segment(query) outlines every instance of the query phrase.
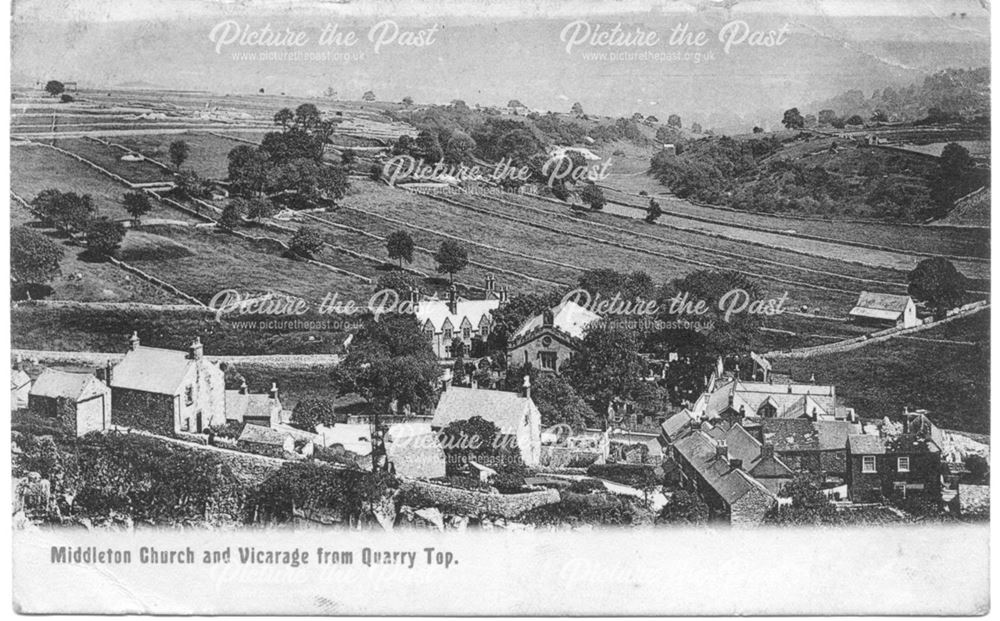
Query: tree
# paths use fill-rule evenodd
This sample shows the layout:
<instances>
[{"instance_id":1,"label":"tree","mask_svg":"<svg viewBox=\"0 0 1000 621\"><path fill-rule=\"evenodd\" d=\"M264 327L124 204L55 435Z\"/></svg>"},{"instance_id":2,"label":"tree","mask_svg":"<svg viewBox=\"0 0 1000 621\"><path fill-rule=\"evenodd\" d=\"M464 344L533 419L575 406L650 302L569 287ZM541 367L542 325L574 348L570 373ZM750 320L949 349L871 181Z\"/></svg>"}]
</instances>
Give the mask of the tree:
<instances>
[{"instance_id":1,"label":"tree","mask_svg":"<svg viewBox=\"0 0 1000 621\"><path fill-rule=\"evenodd\" d=\"M763 128L762 128L758 126L754 126L752 130L753 133L756 134L762 133L764 132Z\"/></svg>"},{"instance_id":2,"label":"tree","mask_svg":"<svg viewBox=\"0 0 1000 621\"><path fill-rule=\"evenodd\" d=\"M64 256L63 249L46 236L36 231L23 226L17 226L11 228L11 276L13 281L19 284L42 284L49 281L60 273L60 262Z\"/></svg>"},{"instance_id":3,"label":"tree","mask_svg":"<svg viewBox=\"0 0 1000 621\"><path fill-rule=\"evenodd\" d=\"M322 117L317 107L311 103L303 103L297 107L294 114L293 121L295 128L308 133L319 127Z\"/></svg>"},{"instance_id":4,"label":"tree","mask_svg":"<svg viewBox=\"0 0 1000 621\"><path fill-rule=\"evenodd\" d=\"M315 432L318 425L329 427L335 425L336 421L334 404L330 399L316 398L308 398L299 401L292 412L290 422L292 426L310 432Z\"/></svg>"},{"instance_id":5,"label":"tree","mask_svg":"<svg viewBox=\"0 0 1000 621\"><path fill-rule=\"evenodd\" d=\"M876 109L870 118L871 121L877 123L883 123L888 122L889 118L886 112L880 109Z\"/></svg>"},{"instance_id":6,"label":"tree","mask_svg":"<svg viewBox=\"0 0 1000 621\"><path fill-rule=\"evenodd\" d=\"M924 302L934 311L935 316L942 317L948 309L955 307L961 304L966 292L967 280L954 266L949 260L942 257L935 257L922 260L908 275L908 294L916 300Z\"/></svg>"},{"instance_id":7,"label":"tree","mask_svg":"<svg viewBox=\"0 0 1000 621\"><path fill-rule=\"evenodd\" d=\"M308 258L312 258L323 246L325 242L322 234L316 228L305 226L298 229L289 242L289 247L291 252L296 255Z\"/></svg>"},{"instance_id":8,"label":"tree","mask_svg":"<svg viewBox=\"0 0 1000 621\"><path fill-rule=\"evenodd\" d=\"M572 113L579 116L584 114L584 110L580 102L576 102L572 105L571 112Z\"/></svg>"},{"instance_id":9,"label":"tree","mask_svg":"<svg viewBox=\"0 0 1000 621\"><path fill-rule=\"evenodd\" d=\"M426 129L420 131L417 136L415 143L416 156L422 159L429 164L435 164L443 159L443 151L437 135L435 132Z\"/></svg>"},{"instance_id":10,"label":"tree","mask_svg":"<svg viewBox=\"0 0 1000 621\"><path fill-rule=\"evenodd\" d=\"M236 200L241 202L241 209L245 216L258 222L264 218L270 217L274 212L274 205L269 199L260 197L256 197L249 199L244 199L238 198Z\"/></svg>"},{"instance_id":11,"label":"tree","mask_svg":"<svg viewBox=\"0 0 1000 621\"><path fill-rule=\"evenodd\" d=\"M580 193L580 198L594 210L601 210L606 203L606 199L604 195L603 190L594 183L586 183Z\"/></svg>"},{"instance_id":12,"label":"tree","mask_svg":"<svg viewBox=\"0 0 1000 621\"><path fill-rule=\"evenodd\" d=\"M974 161L969 152L964 146L956 143L949 143L944 148L939 158L939 167L942 174L948 177L958 177L974 165Z\"/></svg>"},{"instance_id":13,"label":"tree","mask_svg":"<svg viewBox=\"0 0 1000 621\"><path fill-rule=\"evenodd\" d=\"M60 102L63 103L71 103L75 101L75 98L67 93L63 93L60 97Z\"/></svg>"},{"instance_id":14,"label":"tree","mask_svg":"<svg viewBox=\"0 0 1000 621\"><path fill-rule=\"evenodd\" d=\"M240 145L231 150L228 154L228 178L233 187L235 192L249 196L263 192L267 177L268 159L267 154L249 145Z\"/></svg>"},{"instance_id":15,"label":"tree","mask_svg":"<svg viewBox=\"0 0 1000 621\"><path fill-rule=\"evenodd\" d=\"M662 523L686 525L702 525L708 523L709 513L708 507L696 493L681 489L673 492L669 501L662 509L657 519L657 523Z\"/></svg>"},{"instance_id":16,"label":"tree","mask_svg":"<svg viewBox=\"0 0 1000 621\"><path fill-rule=\"evenodd\" d=\"M799 129L803 128L805 124L805 120L797 108L792 108L785 111L783 115L782 124L788 129Z\"/></svg>"},{"instance_id":17,"label":"tree","mask_svg":"<svg viewBox=\"0 0 1000 621\"><path fill-rule=\"evenodd\" d=\"M469 262L467 249L455 240L445 240L441 244L434 256L437 266L438 273L448 273L452 284L454 281L454 274L464 269Z\"/></svg>"},{"instance_id":18,"label":"tree","mask_svg":"<svg viewBox=\"0 0 1000 621\"><path fill-rule=\"evenodd\" d=\"M131 215L134 222L138 225L141 217L150 211L152 207L148 197L144 192L127 192L123 198L123 203L126 211Z\"/></svg>"},{"instance_id":19,"label":"tree","mask_svg":"<svg viewBox=\"0 0 1000 621\"><path fill-rule=\"evenodd\" d=\"M368 102L372 102L376 100L376 97L373 91L369 90L362 95L362 100Z\"/></svg>"},{"instance_id":20,"label":"tree","mask_svg":"<svg viewBox=\"0 0 1000 621\"><path fill-rule=\"evenodd\" d=\"M690 128L691 133L700 134L704 131L701 124L696 122L692 122Z\"/></svg>"},{"instance_id":21,"label":"tree","mask_svg":"<svg viewBox=\"0 0 1000 621\"><path fill-rule=\"evenodd\" d=\"M356 152L352 149L348 148L343 150L341 154L341 163L346 166L352 166L356 160L357 156Z\"/></svg>"},{"instance_id":22,"label":"tree","mask_svg":"<svg viewBox=\"0 0 1000 621\"><path fill-rule=\"evenodd\" d=\"M823 125L833 124L832 123L837 117L836 112L831 109L823 109L818 112L818 122Z\"/></svg>"},{"instance_id":23,"label":"tree","mask_svg":"<svg viewBox=\"0 0 1000 621\"><path fill-rule=\"evenodd\" d=\"M682 120L680 116L676 114L670 114L668 117L667 124L669 127L680 128L682 127ZM693 125L692 128L693 131Z\"/></svg>"},{"instance_id":24,"label":"tree","mask_svg":"<svg viewBox=\"0 0 1000 621\"><path fill-rule=\"evenodd\" d=\"M278 111L273 118L275 124L278 125L287 130L294 119L294 114L292 110L286 107Z\"/></svg>"},{"instance_id":25,"label":"tree","mask_svg":"<svg viewBox=\"0 0 1000 621\"><path fill-rule=\"evenodd\" d=\"M87 194L81 195L71 192L64 193L53 189L48 189L40 192L32 202L44 222L70 234L82 231L92 219L96 211L91 196Z\"/></svg>"},{"instance_id":26,"label":"tree","mask_svg":"<svg viewBox=\"0 0 1000 621\"><path fill-rule=\"evenodd\" d=\"M550 373L540 374L532 384L531 395L533 400L540 412L542 426L549 427L559 424L566 424L577 430L582 429L586 423L593 421L597 418L594 412L563 377Z\"/></svg>"},{"instance_id":27,"label":"tree","mask_svg":"<svg viewBox=\"0 0 1000 621\"><path fill-rule=\"evenodd\" d=\"M849 125L856 126L864 124L864 119L859 115L855 114L846 119L845 125Z\"/></svg>"},{"instance_id":28,"label":"tree","mask_svg":"<svg viewBox=\"0 0 1000 621\"><path fill-rule=\"evenodd\" d=\"M604 413L614 397L629 398L635 394L647 373L647 363L639 353L639 340L635 331L616 330L613 326L599 324L586 331L580 351L564 367L563 374L579 395L592 405L597 412Z\"/></svg>"},{"instance_id":29,"label":"tree","mask_svg":"<svg viewBox=\"0 0 1000 621\"><path fill-rule=\"evenodd\" d=\"M57 80L49 80L45 86L45 90L49 95L54 97L60 95L65 91L65 87L63 83Z\"/></svg>"},{"instance_id":30,"label":"tree","mask_svg":"<svg viewBox=\"0 0 1000 621\"><path fill-rule=\"evenodd\" d=\"M182 140L177 140L170 143L169 148L169 157L176 170L179 170L181 166L188 158L190 151L189 144Z\"/></svg>"},{"instance_id":31,"label":"tree","mask_svg":"<svg viewBox=\"0 0 1000 621\"><path fill-rule=\"evenodd\" d=\"M415 245L411 236L405 231L395 231L386 238L386 244L388 255L390 259L398 259L400 269L404 260L408 263L412 263L413 259L413 252Z\"/></svg>"},{"instance_id":32,"label":"tree","mask_svg":"<svg viewBox=\"0 0 1000 621\"><path fill-rule=\"evenodd\" d=\"M395 291L401 301L408 299L410 290L416 288L417 282L413 275L405 272L397 271L391 271L379 275L376 286L376 292L380 291L389 290Z\"/></svg>"},{"instance_id":33,"label":"tree","mask_svg":"<svg viewBox=\"0 0 1000 621\"><path fill-rule=\"evenodd\" d=\"M473 158L473 154L476 148L476 143L469 135L461 131L454 131L444 147L444 158L445 162L452 165L456 165L470 162Z\"/></svg>"},{"instance_id":34,"label":"tree","mask_svg":"<svg viewBox=\"0 0 1000 621\"><path fill-rule=\"evenodd\" d=\"M782 524L816 524L829 523L835 519L836 510L828 499L810 479L803 475L799 475L786 483L779 493L780 497L791 498L791 507L778 507L770 517L769 521Z\"/></svg>"},{"instance_id":35,"label":"tree","mask_svg":"<svg viewBox=\"0 0 1000 621\"><path fill-rule=\"evenodd\" d=\"M648 223L653 224L663 213L663 211L659 204L656 200L651 198L649 202L649 206L647 210L647 214L644 219Z\"/></svg>"},{"instance_id":36,"label":"tree","mask_svg":"<svg viewBox=\"0 0 1000 621\"><path fill-rule=\"evenodd\" d=\"M982 456L977 454L971 454L964 458L964 464L969 471L971 476L975 482L983 482L988 483L988 479L990 471L988 460Z\"/></svg>"},{"instance_id":37,"label":"tree","mask_svg":"<svg viewBox=\"0 0 1000 621\"><path fill-rule=\"evenodd\" d=\"M414 102L413 98L409 96L405 96L402 100L402 103L406 106L412 106Z\"/></svg>"},{"instance_id":38,"label":"tree","mask_svg":"<svg viewBox=\"0 0 1000 621\"><path fill-rule=\"evenodd\" d=\"M119 222L112 221L106 218L101 218L92 221L88 224L85 231L87 248L92 252L101 255L112 256L118 251L125 236L125 227Z\"/></svg>"},{"instance_id":39,"label":"tree","mask_svg":"<svg viewBox=\"0 0 1000 621\"><path fill-rule=\"evenodd\" d=\"M234 229L242 223L244 214L243 211L243 203L240 201L230 201L224 208L219 220L220 225L230 230Z\"/></svg>"},{"instance_id":40,"label":"tree","mask_svg":"<svg viewBox=\"0 0 1000 621\"><path fill-rule=\"evenodd\" d=\"M500 157L510 159L513 165L518 166L526 164L531 157L543 149L538 139L527 129L520 128L512 130L501 135L496 143L496 149Z\"/></svg>"}]
</instances>

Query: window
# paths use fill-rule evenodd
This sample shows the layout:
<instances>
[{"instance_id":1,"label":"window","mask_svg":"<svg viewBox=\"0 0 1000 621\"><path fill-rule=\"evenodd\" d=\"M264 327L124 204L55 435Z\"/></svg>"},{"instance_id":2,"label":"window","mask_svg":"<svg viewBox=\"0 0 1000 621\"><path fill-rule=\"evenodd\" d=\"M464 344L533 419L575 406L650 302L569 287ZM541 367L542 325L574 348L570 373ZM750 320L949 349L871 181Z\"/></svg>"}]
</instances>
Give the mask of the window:
<instances>
[{"instance_id":1,"label":"window","mask_svg":"<svg viewBox=\"0 0 1000 621\"><path fill-rule=\"evenodd\" d=\"M875 456L867 455L862 457L862 473L876 473L876 461Z\"/></svg>"},{"instance_id":2,"label":"window","mask_svg":"<svg viewBox=\"0 0 1000 621\"><path fill-rule=\"evenodd\" d=\"M551 370L555 370L556 368L557 357L555 352L541 352L539 353L542 368Z\"/></svg>"},{"instance_id":3,"label":"window","mask_svg":"<svg viewBox=\"0 0 1000 621\"><path fill-rule=\"evenodd\" d=\"M443 331L443 336L444 340L449 341L452 339L452 330L449 328L445 328Z\"/></svg>"},{"instance_id":4,"label":"window","mask_svg":"<svg viewBox=\"0 0 1000 621\"><path fill-rule=\"evenodd\" d=\"M909 457L899 457L897 460L897 468L898 472L910 472L910 461Z\"/></svg>"},{"instance_id":5,"label":"window","mask_svg":"<svg viewBox=\"0 0 1000 621\"><path fill-rule=\"evenodd\" d=\"M468 327L464 327L462 331L463 337L463 339L467 340L471 338L471 329Z\"/></svg>"},{"instance_id":6,"label":"window","mask_svg":"<svg viewBox=\"0 0 1000 621\"><path fill-rule=\"evenodd\" d=\"M190 385L185 388L185 401L186 405L192 405L194 401L194 395L193 386Z\"/></svg>"},{"instance_id":7,"label":"window","mask_svg":"<svg viewBox=\"0 0 1000 621\"><path fill-rule=\"evenodd\" d=\"M182 431L187 432L191 431L190 430L190 419L185 418L182 422Z\"/></svg>"}]
</instances>

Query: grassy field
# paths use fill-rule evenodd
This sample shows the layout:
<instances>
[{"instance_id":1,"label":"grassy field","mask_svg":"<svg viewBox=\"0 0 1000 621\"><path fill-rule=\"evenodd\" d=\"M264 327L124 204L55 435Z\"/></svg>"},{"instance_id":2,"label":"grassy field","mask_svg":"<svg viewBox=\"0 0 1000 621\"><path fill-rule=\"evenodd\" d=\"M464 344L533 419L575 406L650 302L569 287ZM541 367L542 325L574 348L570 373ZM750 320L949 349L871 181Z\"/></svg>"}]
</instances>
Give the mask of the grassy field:
<instances>
[{"instance_id":1,"label":"grassy field","mask_svg":"<svg viewBox=\"0 0 1000 621\"><path fill-rule=\"evenodd\" d=\"M181 134L168 134L137 136L127 136L112 138L109 141L129 148L158 161L170 165L168 148L171 143L178 140L186 142L190 148L189 156L182 168L196 171L202 177L213 179L226 179L228 172L227 154L241 142L205 133L188 132ZM240 136L253 140L256 136Z\"/></svg>"},{"instance_id":2,"label":"grassy field","mask_svg":"<svg viewBox=\"0 0 1000 621\"><path fill-rule=\"evenodd\" d=\"M927 409L935 423L943 427L979 433L989 433L990 396L989 367L989 312L985 311L915 335L911 338L901 337L846 352L801 359L775 359L774 371L791 374L795 380L806 381L814 374L817 382L836 385L840 396L863 417L897 416L907 407Z\"/></svg>"},{"instance_id":3,"label":"grassy field","mask_svg":"<svg viewBox=\"0 0 1000 621\"><path fill-rule=\"evenodd\" d=\"M87 138L67 138L53 141L55 145L82 157L133 183L147 183L173 180L173 173L145 160L137 161L124 161L120 158L126 153L119 149L111 147Z\"/></svg>"}]
</instances>

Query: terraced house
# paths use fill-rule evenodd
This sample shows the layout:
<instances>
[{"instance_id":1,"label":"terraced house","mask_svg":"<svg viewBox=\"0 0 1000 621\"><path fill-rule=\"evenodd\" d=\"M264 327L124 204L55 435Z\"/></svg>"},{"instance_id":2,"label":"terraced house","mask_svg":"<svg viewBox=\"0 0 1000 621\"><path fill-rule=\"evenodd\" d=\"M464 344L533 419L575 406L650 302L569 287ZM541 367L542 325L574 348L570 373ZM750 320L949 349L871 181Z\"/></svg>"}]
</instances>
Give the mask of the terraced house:
<instances>
[{"instance_id":1,"label":"terraced house","mask_svg":"<svg viewBox=\"0 0 1000 621\"><path fill-rule=\"evenodd\" d=\"M479 339L485 342L491 331L494 323L491 313L507 300L507 288L497 288L494 277L490 275L486 278L485 295L484 299L469 299L459 295L456 287L452 285L446 299L441 299L436 295L419 297L416 291L411 291L411 299L415 304L415 315L435 354L441 359L452 359L455 355L452 349L456 338L462 342L466 355L471 350L474 340Z\"/></svg>"}]
</instances>

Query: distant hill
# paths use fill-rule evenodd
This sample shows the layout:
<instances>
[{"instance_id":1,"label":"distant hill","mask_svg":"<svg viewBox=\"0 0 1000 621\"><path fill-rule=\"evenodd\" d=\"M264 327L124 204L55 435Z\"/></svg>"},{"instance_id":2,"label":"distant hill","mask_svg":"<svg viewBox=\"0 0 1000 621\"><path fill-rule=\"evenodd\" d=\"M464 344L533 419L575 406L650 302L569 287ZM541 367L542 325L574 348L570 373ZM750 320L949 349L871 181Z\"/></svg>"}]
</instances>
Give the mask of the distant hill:
<instances>
[{"instance_id":1,"label":"distant hill","mask_svg":"<svg viewBox=\"0 0 1000 621\"><path fill-rule=\"evenodd\" d=\"M811 104L805 109L818 115L823 110L831 110L842 119L857 114L867 121L878 109L885 113L890 121L915 121L935 116L971 118L990 115L990 71L987 66L975 69L946 69L925 77L922 83L900 88L887 87L881 90L876 90L869 96L857 89L849 90L832 98Z\"/></svg>"}]
</instances>

